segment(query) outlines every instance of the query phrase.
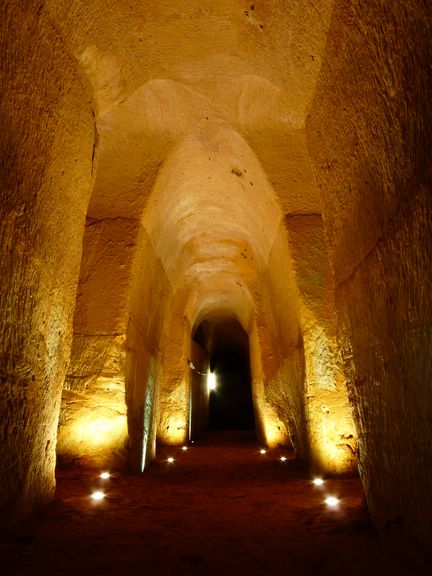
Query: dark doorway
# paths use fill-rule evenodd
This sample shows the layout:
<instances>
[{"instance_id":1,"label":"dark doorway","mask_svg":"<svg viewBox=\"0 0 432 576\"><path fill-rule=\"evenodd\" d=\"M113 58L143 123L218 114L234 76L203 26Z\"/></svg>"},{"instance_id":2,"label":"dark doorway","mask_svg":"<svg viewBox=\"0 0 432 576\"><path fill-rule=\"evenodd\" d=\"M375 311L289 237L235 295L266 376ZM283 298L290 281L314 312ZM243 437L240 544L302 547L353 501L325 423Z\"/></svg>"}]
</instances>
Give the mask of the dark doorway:
<instances>
[{"instance_id":1,"label":"dark doorway","mask_svg":"<svg viewBox=\"0 0 432 576\"><path fill-rule=\"evenodd\" d=\"M248 336L236 319L227 319L207 320L201 323L195 334L195 340L208 350L210 358L210 370L216 375L216 389L210 393L209 403L208 426L209 430L253 430L255 426L251 385L249 351L249 341Z\"/></svg>"}]
</instances>

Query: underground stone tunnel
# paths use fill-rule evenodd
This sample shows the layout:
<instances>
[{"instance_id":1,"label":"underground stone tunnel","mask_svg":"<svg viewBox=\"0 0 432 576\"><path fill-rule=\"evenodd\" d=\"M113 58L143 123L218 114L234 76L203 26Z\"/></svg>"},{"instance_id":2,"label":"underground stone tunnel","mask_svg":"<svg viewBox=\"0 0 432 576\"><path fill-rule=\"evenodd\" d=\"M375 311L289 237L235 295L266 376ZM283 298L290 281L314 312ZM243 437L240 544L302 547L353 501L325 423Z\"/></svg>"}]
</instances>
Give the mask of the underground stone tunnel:
<instances>
[{"instance_id":1,"label":"underground stone tunnel","mask_svg":"<svg viewBox=\"0 0 432 576\"><path fill-rule=\"evenodd\" d=\"M431 8L423 1L377 3L349 0L240 2L201 0L147 2L63 0L5 0L1 7L2 146L1 205L0 510L5 528L49 504L54 495L56 465L146 472L162 450L205 437L208 428L251 428L259 444L274 450L285 448L313 474L359 474L372 524L380 536L431 553L432 515L430 488L432 479L431 306ZM218 407L206 386L210 371L230 390L228 404Z\"/></svg>"}]
</instances>

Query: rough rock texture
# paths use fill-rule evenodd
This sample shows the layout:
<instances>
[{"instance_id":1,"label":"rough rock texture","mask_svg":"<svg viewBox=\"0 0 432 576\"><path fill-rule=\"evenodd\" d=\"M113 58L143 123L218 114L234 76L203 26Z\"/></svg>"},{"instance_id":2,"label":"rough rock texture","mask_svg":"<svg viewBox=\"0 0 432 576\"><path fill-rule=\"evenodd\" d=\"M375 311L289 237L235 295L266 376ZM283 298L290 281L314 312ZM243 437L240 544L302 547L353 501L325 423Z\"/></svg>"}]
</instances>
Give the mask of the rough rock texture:
<instances>
[{"instance_id":1,"label":"rough rock texture","mask_svg":"<svg viewBox=\"0 0 432 576\"><path fill-rule=\"evenodd\" d=\"M285 220L299 295L302 336L303 334L306 381L305 417L310 445L310 455L312 468L317 472L346 472L355 468L357 460L356 455L357 450L356 433L347 394L346 381L336 339L336 314L334 294L334 281L329 262L322 219L319 214L289 215Z\"/></svg>"},{"instance_id":2,"label":"rough rock texture","mask_svg":"<svg viewBox=\"0 0 432 576\"><path fill-rule=\"evenodd\" d=\"M107 219L100 221L88 220L83 243L83 255L78 285L74 324L74 338L70 365L63 398L58 450L59 456L90 459L96 464L103 464L107 457L106 452L118 454L124 446L126 429L125 382L125 346L127 317L126 304L131 278L131 265L138 226L137 221L124 219Z\"/></svg>"},{"instance_id":3,"label":"rough rock texture","mask_svg":"<svg viewBox=\"0 0 432 576\"><path fill-rule=\"evenodd\" d=\"M135 470L143 470L146 460L155 457L155 422L158 405L158 381L161 369L161 352L158 346L164 321L164 309L162 304L170 301L170 289L159 261L144 229L135 219L108 218L98 221L89 218L86 229L74 322L74 336L70 366L64 388L58 452L63 459L78 459L92 466L110 465L119 466L128 461Z\"/></svg>"},{"instance_id":4,"label":"rough rock texture","mask_svg":"<svg viewBox=\"0 0 432 576\"><path fill-rule=\"evenodd\" d=\"M125 399L125 370L126 360L124 335L74 334L70 364L63 388L62 405L57 450L58 457L63 461L79 460L81 464L103 466L108 464L120 466L126 458L124 451L127 433L127 423Z\"/></svg>"},{"instance_id":5,"label":"rough rock texture","mask_svg":"<svg viewBox=\"0 0 432 576\"><path fill-rule=\"evenodd\" d=\"M349 381L350 400L354 408L360 448L359 466L370 510L377 525L401 538L411 538L430 548L432 530L430 504L430 491L432 467L431 340L431 191L430 152L432 119L430 102L431 14L425 2L378 4L339 1L334 11L325 58L308 127L308 141L322 195L324 220L335 274L339 340Z\"/></svg>"},{"instance_id":6,"label":"rough rock texture","mask_svg":"<svg viewBox=\"0 0 432 576\"><path fill-rule=\"evenodd\" d=\"M143 470L147 462L155 458L156 446L156 435L159 410L160 383L164 367L164 351L161 344L166 326L166 317L172 297L172 290L164 270L144 227L140 226L137 242L137 248L132 270L132 279L128 302L129 314L127 332L126 400L128 411L128 426L130 446L130 463L133 468Z\"/></svg>"},{"instance_id":7,"label":"rough rock texture","mask_svg":"<svg viewBox=\"0 0 432 576\"><path fill-rule=\"evenodd\" d=\"M159 412L159 439L165 442L184 442L190 429L190 374L187 364L193 327L206 318L236 317L251 338L251 366L259 437L272 445L295 442L298 455L308 456L307 406L300 299L291 267L286 232L281 223L285 214L320 213L320 200L308 159L303 120L310 109L333 3L321 3L318 9L300 2L287 7L277 0L263 5L203 2L180 5L168 3L143 7L115 1L100 5L74 0L67 7L53 0L47 3L67 43L87 75L97 101L101 159L87 216L95 222L142 222L152 248L148 251L135 247L125 254L120 240L118 256L113 251L116 245L95 248L85 241L83 263L93 262L98 271L87 279L82 267L80 286L93 282L92 295L79 291L76 323L83 317L95 325L88 335L99 333L111 314L119 314L124 324L130 313L126 275L116 272L121 261L126 271L134 259L146 261L144 283L166 299L142 297L143 307L155 305L161 324L160 331L149 338L146 316L129 338L133 365L139 365L140 381L157 382L152 411ZM138 459L145 393L136 391L135 368L126 360L125 382L133 461ZM160 263L160 273L153 279L153 257ZM117 308L103 304L112 292ZM346 431L344 425L332 440L337 443ZM116 289L105 279L113 274L117 278ZM327 459L325 468L339 467Z\"/></svg>"},{"instance_id":8,"label":"rough rock texture","mask_svg":"<svg viewBox=\"0 0 432 576\"><path fill-rule=\"evenodd\" d=\"M2 2L0 20L2 96L0 106L2 122L2 146L0 223L1 253L0 265L1 343L0 370L1 384L0 407L0 508L2 513L24 514L51 498L54 488L55 449L61 390L69 357L71 327L85 216L89 196L94 156L94 122L86 86L73 58L68 54L40 1L25 2Z\"/></svg>"},{"instance_id":9,"label":"rough rock texture","mask_svg":"<svg viewBox=\"0 0 432 576\"><path fill-rule=\"evenodd\" d=\"M4 119L1 220L2 393L0 402L2 506L18 509L48 498L52 492L60 386L64 380L58 447L59 458L95 465L128 465L141 472L156 453L156 440L179 445L206 425L207 399L203 381L188 368L190 358L206 371L212 340L193 341L199 326L238 323L247 335L257 435L263 444L288 446L320 472L345 472L356 466L358 432L360 467L370 509L377 525L402 528L429 547L431 514L422 514L431 480L430 307L431 196L430 183L430 14L425 2L291 1L250 2L201 0L149 2L65 0L23 3L9 0L2 5L2 115Z\"/></svg>"}]
</instances>

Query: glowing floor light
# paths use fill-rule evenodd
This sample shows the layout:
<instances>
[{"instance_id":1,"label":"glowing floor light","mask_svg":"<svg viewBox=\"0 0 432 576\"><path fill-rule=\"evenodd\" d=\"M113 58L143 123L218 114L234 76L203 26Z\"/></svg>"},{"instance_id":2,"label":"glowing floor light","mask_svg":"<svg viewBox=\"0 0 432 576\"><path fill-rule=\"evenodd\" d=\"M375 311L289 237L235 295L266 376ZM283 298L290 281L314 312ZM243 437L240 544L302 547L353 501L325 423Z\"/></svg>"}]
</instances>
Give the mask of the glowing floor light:
<instances>
[{"instance_id":1,"label":"glowing floor light","mask_svg":"<svg viewBox=\"0 0 432 576\"><path fill-rule=\"evenodd\" d=\"M209 372L207 375L207 386L209 391L215 391L216 389L216 377L215 373Z\"/></svg>"},{"instance_id":2,"label":"glowing floor light","mask_svg":"<svg viewBox=\"0 0 432 576\"><path fill-rule=\"evenodd\" d=\"M188 449L188 447L187 446L183 446L182 449L183 451L187 451Z\"/></svg>"},{"instance_id":3,"label":"glowing floor light","mask_svg":"<svg viewBox=\"0 0 432 576\"><path fill-rule=\"evenodd\" d=\"M260 452L260 454L266 454L267 451L265 449L261 449Z\"/></svg>"},{"instance_id":4,"label":"glowing floor light","mask_svg":"<svg viewBox=\"0 0 432 576\"><path fill-rule=\"evenodd\" d=\"M336 507L339 503L339 499L333 496L329 496L323 501L330 507Z\"/></svg>"},{"instance_id":5,"label":"glowing floor light","mask_svg":"<svg viewBox=\"0 0 432 576\"><path fill-rule=\"evenodd\" d=\"M324 484L324 480L322 478L316 477L318 478L314 478L313 483L314 485L318 486L322 486Z\"/></svg>"},{"instance_id":6,"label":"glowing floor light","mask_svg":"<svg viewBox=\"0 0 432 576\"><path fill-rule=\"evenodd\" d=\"M284 462L288 459L284 456L281 456L280 459L283 463Z\"/></svg>"},{"instance_id":7,"label":"glowing floor light","mask_svg":"<svg viewBox=\"0 0 432 576\"><path fill-rule=\"evenodd\" d=\"M110 478L110 473L108 472L103 472L100 474L100 478L102 479L106 479Z\"/></svg>"},{"instance_id":8,"label":"glowing floor light","mask_svg":"<svg viewBox=\"0 0 432 576\"><path fill-rule=\"evenodd\" d=\"M91 498L96 501L100 501L104 499L105 498L105 494L104 493L100 491L95 491L97 492L92 493Z\"/></svg>"},{"instance_id":9,"label":"glowing floor light","mask_svg":"<svg viewBox=\"0 0 432 576\"><path fill-rule=\"evenodd\" d=\"M167 460L168 463L172 463L174 462L174 458L172 457L168 457Z\"/></svg>"}]
</instances>

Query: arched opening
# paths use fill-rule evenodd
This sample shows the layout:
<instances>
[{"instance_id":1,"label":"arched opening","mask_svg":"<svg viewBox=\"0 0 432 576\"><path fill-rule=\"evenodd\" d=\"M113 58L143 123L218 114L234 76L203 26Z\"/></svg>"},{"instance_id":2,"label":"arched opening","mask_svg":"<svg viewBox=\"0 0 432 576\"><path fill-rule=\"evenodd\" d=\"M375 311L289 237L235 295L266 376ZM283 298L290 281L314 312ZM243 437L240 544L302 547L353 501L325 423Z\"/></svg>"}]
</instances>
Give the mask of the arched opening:
<instances>
[{"instance_id":1,"label":"arched opening","mask_svg":"<svg viewBox=\"0 0 432 576\"><path fill-rule=\"evenodd\" d=\"M207 389L208 399L208 404L201 403L207 411L206 417L207 429L212 431L231 430L254 430L255 426L254 409L252 397L249 352L249 337L236 318L223 318L219 319L204 320L198 327L193 337L195 342L208 353L209 372L215 375L215 390ZM197 414L192 405L191 418L198 418L202 423L203 415ZM192 422L192 431L196 428ZM192 393L192 403L195 397Z\"/></svg>"}]
</instances>

